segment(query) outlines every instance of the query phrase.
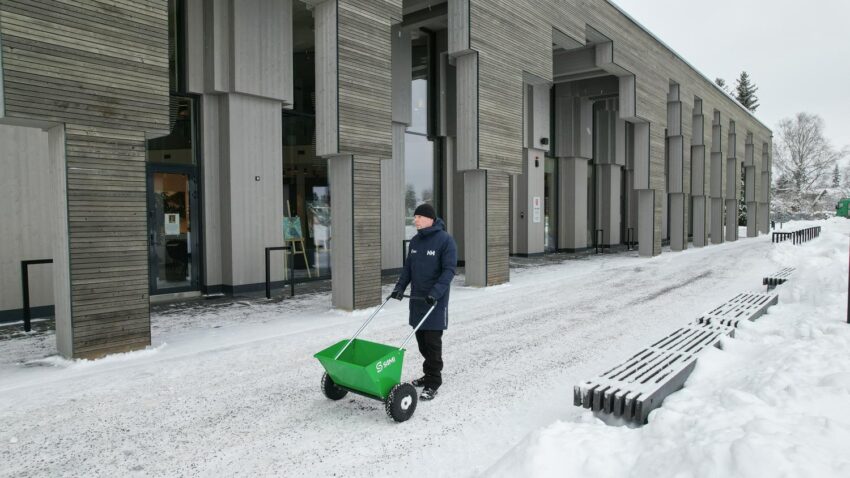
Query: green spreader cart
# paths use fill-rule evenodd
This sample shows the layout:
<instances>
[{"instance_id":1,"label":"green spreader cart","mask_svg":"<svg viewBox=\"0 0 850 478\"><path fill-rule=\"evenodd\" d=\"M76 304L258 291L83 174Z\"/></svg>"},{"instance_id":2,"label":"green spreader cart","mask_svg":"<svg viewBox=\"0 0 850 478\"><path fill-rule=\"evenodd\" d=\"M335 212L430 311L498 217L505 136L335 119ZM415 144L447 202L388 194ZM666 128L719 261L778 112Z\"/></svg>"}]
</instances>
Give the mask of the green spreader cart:
<instances>
[{"instance_id":1,"label":"green spreader cart","mask_svg":"<svg viewBox=\"0 0 850 478\"><path fill-rule=\"evenodd\" d=\"M338 342L314 355L325 369L321 382L321 388L324 395L331 400L340 400L350 392L384 402L387 415L397 422L403 422L409 419L416 409L418 398L416 389L411 383L400 383L405 347L433 310L433 305L405 340L399 348L357 338L390 299L388 298L364 323L351 339ZM403 296L412 300L424 300L423 299Z\"/></svg>"}]
</instances>

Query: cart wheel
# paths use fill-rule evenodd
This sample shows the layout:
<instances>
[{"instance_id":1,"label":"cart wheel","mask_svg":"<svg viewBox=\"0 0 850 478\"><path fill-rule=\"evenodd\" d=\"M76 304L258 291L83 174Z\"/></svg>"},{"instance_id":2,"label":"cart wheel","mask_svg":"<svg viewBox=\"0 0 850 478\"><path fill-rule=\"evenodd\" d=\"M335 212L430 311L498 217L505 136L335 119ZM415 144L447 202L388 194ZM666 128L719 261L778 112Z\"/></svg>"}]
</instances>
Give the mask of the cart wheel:
<instances>
[{"instance_id":1,"label":"cart wheel","mask_svg":"<svg viewBox=\"0 0 850 478\"><path fill-rule=\"evenodd\" d=\"M392 388L385 402L385 408L387 415L397 422L403 422L409 419L413 414L416 408L418 399L416 390L414 386L408 383L401 383Z\"/></svg>"},{"instance_id":2,"label":"cart wheel","mask_svg":"<svg viewBox=\"0 0 850 478\"><path fill-rule=\"evenodd\" d=\"M348 391L337 386L326 372L322 376L321 388L323 393L328 399L335 400L339 400L347 395Z\"/></svg>"}]
</instances>

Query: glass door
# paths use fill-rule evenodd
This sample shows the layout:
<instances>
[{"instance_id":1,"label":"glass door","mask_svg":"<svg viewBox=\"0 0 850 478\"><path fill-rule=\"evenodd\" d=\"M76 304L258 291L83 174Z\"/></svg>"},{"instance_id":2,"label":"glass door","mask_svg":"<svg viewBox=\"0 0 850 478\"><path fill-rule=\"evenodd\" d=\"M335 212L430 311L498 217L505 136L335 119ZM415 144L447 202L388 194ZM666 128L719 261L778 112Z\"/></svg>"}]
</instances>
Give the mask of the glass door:
<instances>
[{"instance_id":1,"label":"glass door","mask_svg":"<svg viewBox=\"0 0 850 478\"><path fill-rule=\"evenodd\" d=\"M148 171L149 211L150 294L199 290L199 263L198 244L199 234L195 233L197 220L196 211L197 188L194 174L190 171L180 171L179 167L150 166Z\"/></svg>"}]
</instances>

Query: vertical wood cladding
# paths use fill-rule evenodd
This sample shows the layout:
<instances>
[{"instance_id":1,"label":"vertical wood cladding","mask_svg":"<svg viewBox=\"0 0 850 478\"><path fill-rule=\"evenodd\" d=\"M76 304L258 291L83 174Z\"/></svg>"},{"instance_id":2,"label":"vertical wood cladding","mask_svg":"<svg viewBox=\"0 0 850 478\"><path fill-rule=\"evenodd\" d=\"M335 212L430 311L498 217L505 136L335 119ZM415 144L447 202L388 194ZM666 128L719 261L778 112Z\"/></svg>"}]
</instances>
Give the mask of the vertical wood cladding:
<instances>
[{"instance_id":1,"label":"vertical wood cladding","mask_svg":"<svg viewBox=\"0 0 850 478\"><path fill-rule=\"evenodd\" d=\"M69 227L73 356L85 357L144 347L150 343L148 288L147 210L145 160L146 136L162 134L168 131L168 55L167 4L166 0L114 0L107 3L91 1L67 2L62 1L0 0L0 19L6 111L7 117L64 123L66 132L67 192Z\"/></svg>"},{"instance_id":2,"label":"vertical wood cladding","mask_svg":"<svg viewBox=\"0 0 850 478\"><path fill-rule=\"evenodd\" d=\"M366 0L338 0L337 20L338 30L338 81L339 151L349 154L363 154L378 160L388 158L392 156L391 51L391 19L395 14L397 2Z\"/></svg>"},{"instance_id":3,"label":"vertical wood cladding","mask_svg":"<svg viewBox=\"0 0 850 478\"><path fill-rule=\"evenodd\" d=\"M381 176L380 159L373 157L353 156L353 199L354 203L353 220L354 242L353 246L354 264L354 308L359 309L373 306L380 302L381 248Z\"/></svg>"},{"instance_id":4,"label":"vertical wood cladding","mask_svg":"<svg viewBox=\"0 0 850 478\"><path fill-rule=\"evenodd\" d=\"M486 230L487 234L487 286L509 282L509 236L510 232L509 211L509 185L510 175L492 171L488 171L486 179L487 185L487 208L486 212L487 224Z\"/></svg>"}]
</instances>

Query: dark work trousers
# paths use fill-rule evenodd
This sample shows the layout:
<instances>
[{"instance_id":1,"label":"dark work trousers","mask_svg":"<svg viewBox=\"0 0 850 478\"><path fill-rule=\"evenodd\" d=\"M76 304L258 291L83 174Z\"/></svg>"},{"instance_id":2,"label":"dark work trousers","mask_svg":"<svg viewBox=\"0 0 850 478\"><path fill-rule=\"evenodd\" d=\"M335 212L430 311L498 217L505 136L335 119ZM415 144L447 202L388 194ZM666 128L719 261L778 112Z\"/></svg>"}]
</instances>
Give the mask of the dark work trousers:
<instances>
[{"instance_id":1,"label":"dark work trousers","mask_svg":"<svg viewBox=\"0 0 850 478\"><path fill-rule=\"evenodd\" d=\"M442 330L417 330L416 335L419 350L424 358L423 370L425 381L425 387L429 388L438 389L442 383L441 372L443 368L442 353Z\"/></svg>"}]
</instances>

